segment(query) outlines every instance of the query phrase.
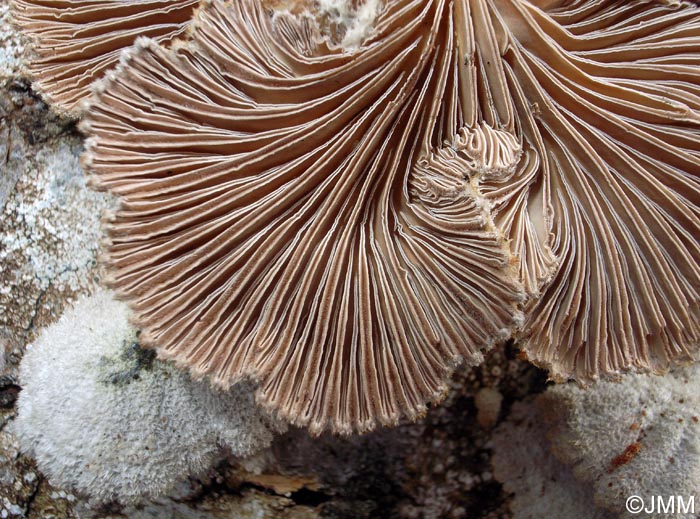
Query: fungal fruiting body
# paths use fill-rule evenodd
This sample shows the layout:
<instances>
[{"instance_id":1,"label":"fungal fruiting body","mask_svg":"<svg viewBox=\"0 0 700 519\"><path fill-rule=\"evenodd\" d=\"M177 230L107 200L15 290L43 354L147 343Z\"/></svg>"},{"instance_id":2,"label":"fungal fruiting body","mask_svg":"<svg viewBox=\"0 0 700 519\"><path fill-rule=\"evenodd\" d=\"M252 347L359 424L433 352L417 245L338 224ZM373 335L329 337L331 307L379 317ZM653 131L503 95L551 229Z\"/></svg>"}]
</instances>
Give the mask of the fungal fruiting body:
<instances>
[{"instance_id":1,"label":"fungal fruiting body","mask_svg":"<svg viewBox=\"0 0 700 519\"><path fill-rule=\"evenodd\" d=\"M88 135L85 165L95 186L121 196L121 208L108 219L104 259L109 283L133 308L145 345L223 386L248 376L260 381L259 399L294 423L345 433L395 423L402 414L415 418L445 392L445 380L456 362L477 363L484 348L517 334L530 359L549 368L554 376L585 380L631 368L662 370L673 360L695 358L699 332L700 124L700 17L695 7L651 2L569 1L540 6L523 0L390 1L378 15L372 32L358 45L347 50L305 10L274 10L263 0L211 1L199 8L187 39L168 48L141 38L94 94L83 127Z\"/></svg>"},{"instance_id":2,"label":"fungal fruiting body","mask_svg":"<svg viewBox=\"0 0 700 519\"><path fill-rule=\"evenodd\" d=\"M149 36L164 44L183 36L199 0L12 0L14 19L35 42L36 57L30 63L30 69L36 86L43 96L61 112L73 115L79 114L81 101L89 95L91 84L116 65L121 51L132 44L137 36Z\"/></svg>"},{"instance_id":3,"label":"fungal fruiting body","mask_svg":"<svg viewBox=\"0 0 700 519\"><path fill-rule=\"evenodd\" d=\"M501 12L513 30L510 43L514 57L504 56L515 79L510 85L522 128L521 138L539 161L535 182L541 185L550 236L547 243L558 263L551 280L529 304L521 339L530 359L549 368L555 377L585 380L631 368L664 371L671 361L695 359L700 338L700 175L700 111L700 55L694 45L700 38L700 12L688 3L559 1L548 13L522 2L501 2ZM529 225L537 226L542 217L528 209Z\"/></svg>"},{"instance_id":4,"label":"fungal fruiting body","mask_svg":"<svg viewBox=\"0 0 700 519\"><path fill-rule=\"evenodd\" d=\"M86 122L92 135L87 163L95 184L122 196L122 207L110 224L106 261L116 290L133 304L144 343L224 385L247 375L261 380L260 397L297 423L343 431L372 429L376 420L394 424L402 412L414 417L423 412L426 399L439 399L444 392L446 375L459 358L480 359L479 349L513 327L522 295L501 238L480 203L468 193L444 196L421 192L421 180L429 170L435 182L450 182L456 164L481 161L477 137L464 136L465 152L432 147L433 132L447 138L453 115L442 113L442 98L456 95L458 84L444 82L454 65L453 58L435 67L438 46L454 45L444 4L413 3L387 12L377 23L374 43L366 42L352 54L323 40L310 18L279 14L272 18L259 2L213 3L202 9L194 23L192 40L169 51L145 40L102 88ZM132 156L117 167L102 151L115 158L122 153ZM456 181L465 187L471 185L464 172ZM107 105L116 99L123 111Z\"/></svg>"}]
</instances>

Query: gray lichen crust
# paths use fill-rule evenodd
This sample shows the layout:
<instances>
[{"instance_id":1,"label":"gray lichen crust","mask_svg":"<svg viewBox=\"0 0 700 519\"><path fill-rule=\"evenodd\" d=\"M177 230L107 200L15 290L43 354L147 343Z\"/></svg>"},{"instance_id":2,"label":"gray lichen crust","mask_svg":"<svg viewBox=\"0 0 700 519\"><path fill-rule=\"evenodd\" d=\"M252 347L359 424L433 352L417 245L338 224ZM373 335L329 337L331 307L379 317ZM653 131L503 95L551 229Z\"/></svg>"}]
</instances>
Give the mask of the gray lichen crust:
<instances>
[{"instance_id":1,"label":"gray lichen crust","mask_svg":"<svg viewBox=\"0 0 700 519\"><path fill-rule=\"evenodd\" d=\"M25 52L25 47L27 44L27 38L20 33L19 29L10 24L10 7L6 0L0 3L0 87L4 87L7 82L11 78L23 75L26 71L26 64L22 59Z\"/></svg>"},{"instance_id":2,"label":"gray lichen crust","mask_svg":"<svg viewBox=\"0 0 700 519\"><path fill-rule=\"evenodd\" d=\"M136 331L128 322L128 309L107 291L99 291L91 297L82 299L55 324L46 329L25 355L21 367L22 392L18 403L18 415L13 427L24 450L35 457L40 468L54 484L74 490L101 502L114 500L125 503L151 498L169 490L178 480L206 469L216 460L223 446L236 456L246 456L267 445L280 425L270 421L257 409L249 386L243 383L227 392L214 392L207 382L192 382L188 375L140 350Z\"/></svg>"},{"instance_id":3,"label":"gray lichen crust","mask_svg":"<svg viewBox=\"0 0 700 519\"><path fill-rule=\"evenodd\" d=\"M30 93L28 84L20 77L0 89L0 367L5 365L11 372L16 369L27 342L31 341L42 327L58 319L67 302L94 289L98 271L96 255L99 247L101 211L113 205L113 199L88 189L78 159L83 143L68 123L49 113L45 105Z\"/></svg>"}]
</instances>

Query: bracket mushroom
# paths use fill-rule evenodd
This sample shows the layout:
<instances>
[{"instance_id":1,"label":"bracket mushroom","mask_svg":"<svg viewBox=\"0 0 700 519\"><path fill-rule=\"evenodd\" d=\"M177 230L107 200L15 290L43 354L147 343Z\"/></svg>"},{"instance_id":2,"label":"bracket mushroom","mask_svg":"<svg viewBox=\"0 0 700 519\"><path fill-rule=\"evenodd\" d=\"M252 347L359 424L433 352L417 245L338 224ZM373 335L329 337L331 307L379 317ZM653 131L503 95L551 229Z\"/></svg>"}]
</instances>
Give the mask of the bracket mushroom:
<instances>
[{"instance_id":1,"label":"bracket mushroom","mask_svg":"<svg viewBox=\"0 0 700 519\"><path fill-rule=\"evenodd\" d=\"M554 377L587 380L632 369L662 371L673 361L696 359L700 328L700 67L700 17L695 6L650 2L546 2L539 6L524 0L397 0L387 3L371 34L352 51L333 44L310 15L276 11L255 0L209 1L198 11L189 38L168 49L142 38L96 91L82 128L89 136L84 163L95 186L121 196L121 208L108 220L104 260L111 284L135 311L144 344L222 386L249 376L260 381L259 399L296 424L346 433L396 423L402 414L414 419L444 393L449 372L460 361L479 363L483 349L512 336L518 337L531 360L550 369Z\"/></svg>"}]
</instances>

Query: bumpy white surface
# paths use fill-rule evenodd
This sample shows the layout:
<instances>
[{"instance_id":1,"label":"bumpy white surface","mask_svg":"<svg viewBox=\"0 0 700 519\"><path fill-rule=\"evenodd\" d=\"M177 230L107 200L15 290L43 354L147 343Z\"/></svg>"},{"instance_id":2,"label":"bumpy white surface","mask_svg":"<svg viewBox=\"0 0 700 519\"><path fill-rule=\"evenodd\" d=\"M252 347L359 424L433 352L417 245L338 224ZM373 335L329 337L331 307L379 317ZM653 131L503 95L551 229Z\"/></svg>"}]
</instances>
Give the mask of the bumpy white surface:
<instances>
[{"instance_id":1,"label":"bumpy white surface","mask_svg":"<svg viewBox=\"0 0 700 519\"><path fill-rule=\"evenodd\" d=\"M593 492L589 485L582 484L575 479L569 468L554 457L550 450L545 435L542 418L532 403L516 403L513 407L507 421L495 431L492 444L494 451L492 459L495 478L503 483L505 491L514 495L511 501L511 509L514 519L541 519L554 516L558 519L612 519L613 515L595 507L593 503Z\"/></svg>"},{"instance_id":2,"label":"bumpy white surface","mask_svg":"<svg viewBox=\"0 0 700 519\"><path fill-rule=\"evenodd\" d=\"M0 0L0 86L11 77L23 74L25 70L25 65L22 60L23 53L27 44L26 38L23 37L15 27L10 24L10 17L9 0Z\"/></svg>"},{"instance_id":3,"label":"bumpy white surface","mask_svg":"<svg viewBox=\"0 0 700 519\"><path fill-rule=\"evenodd\" d=\"M150 359L135 346L136 332L129 324L127 306L113 299L111 292L101 291L88 298L83 298L56 323L48 328L26 354L21 365L22 390L18 405L18 416L13 427L24 450L35 457L39 467L55 485L72 489L100 502L115 500L124 503L133 503L167 492L180 479L208 468L217 459L222 445L238 456L246 456L269 444L274 431L282 426L268 420L256 407L251 388L241 384L226 393L214 393L206 381L194 382L185 374L166 363Z\"/></svg>"},{"instance_id":4,"label":"bumpy white surface","mask_svg":"<svg viewBox=\"0 0 700 519\"><path fill-rule=\"evenodd\" d=\"M643 375L627 375L621 383L601 382L587 389L571 384L554 387L538 399L538 404L544 416L553 427L549 433L553 451L562 461L571 466L575 478L593 485L595 502L627 518L640 517L625 512L625 499L635 494L649 502L652 496L682 496L686 501L693 495L696 511L700 511L700 367L696 366L676 370L663 377ZM636 454L621 457L630 446L635 446ZM675 514L667 517L695 517L694 514Z\"/></svg>"},{"instance_id":5,"label":"bumpy white surface","mask_svg":"<svg viewBox=\"0 0 700 519\"><path fill-rule=\"evenodd\" d=\"M564 519L619 517L627 519L650 516L628 513L624 507L629 496L641 496L646 507L652 506L652 496L669 500L670 496L681 496L684 502L694 498L696 513L700 504L700 367L694 366L676 370L663 377L644 375L627 375L620 383L600 382L586 389L573 384L553 386L532 403L515 405L507 421L497 429L493 442L495 475L514 496L512 507L515 519L544 517L547 510L559 510L557 517ZM695 518L694 514L678 513L678 509L672 514L655 513L652 517Z\"/></svg>"},{"instance_id":6,"label":"bumpy white surface","mask_svg":"<svg viewBox=\"0 0 700 519\"><path fill-rule=\"evenodd\" d=\"M75 291L85 287L85 273L93 267L100 234L100 215L103 209L110 207L108 198L101 194L88 190L78 159L80 148L75 142L61 140L40 150L30 160L35 164L32 193L28 195L11 197L5 206L3 216L17 223L8 227L7 233L0 233L0 264L13 256L20 256L21 272L15 272L16 276L31 280L44 291L51 284L64 285ZM0 291L9 291L12 287L4 286Z\"/></svg>"}]
</instances>

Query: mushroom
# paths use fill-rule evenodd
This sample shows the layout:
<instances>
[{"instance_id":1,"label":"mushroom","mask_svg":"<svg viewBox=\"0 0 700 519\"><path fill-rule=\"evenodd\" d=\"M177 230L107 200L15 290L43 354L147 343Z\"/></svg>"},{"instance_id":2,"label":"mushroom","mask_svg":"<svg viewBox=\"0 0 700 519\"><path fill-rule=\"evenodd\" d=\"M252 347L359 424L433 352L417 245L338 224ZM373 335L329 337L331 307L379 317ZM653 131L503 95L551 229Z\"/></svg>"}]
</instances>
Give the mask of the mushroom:
<instances>
[{"instance_id":1,"label":"mushroom","mask_svg":"<svg viewBox=\"0 0 700 519\"><path fill-rule=\"evenodd\" d=\"M60 111L74 115L79 114L80 102L89 95L91 83L102 76L117 63L122 49L131 45L137 36L149 36L165 43L183 35L199 0L13 0L13 17L19 26L34 39L36 56L30 64L30 71L41 94Z\"/></svg>"},{"instance_id":2,"label":"mushroom","mask_svg":"<svg viewBox=\"0 0 700 519\"><path fill-rule=\"evenodd\" d=\"M527 194L526 208L521 224L550 234L546 244L559 265L537 297L530 298L520 341L531 360L549 369L553 378L585 381L635 368L662 373L672 361L696 360L700 331L700 10L686 2L639 2L585 1L551 2L546 12L529 3L498 0L498 17L509 27L509 37L501 45L505 66L499 84L505 83L517 118L526 154L537 164L530 188L508 193L514 186L485 182L484 191L495 206L497 225L518 244L509 220L500 218ZM501 192L511 197L504 205Z\"/></svg>"},{"instance_id":3,"label":"mushroom","mask_svg":"<svg viewBox=\"0 0 700 519\"><path fill-rule=\"evenodd\" d=\"M244 0L227 4L215 0L201 8L192 27L191 40L167 49L141 38L113 75L100 85L83 125L89 136L85 164L94 185L120 195L121 207L106 225L109 237L103 260L109 271L108 283L134 308L142 343L224 387L245 376L260 380L259 399L293 422L319 432L328 428L343 433L396 423L402 414L415 419L424 412L426 402L444 397L447 375L462 358L470 365L482 361L481 349L508 337L523 317L517 308L523 296L504 237L495 229L471 175L503 173L516 165L520 145L508 130L479 126L454 135L460 116L440 108L444 99L454 108L458 99L457 56L448 2L391 2L376 23L375 32L352 53L324 38L311 16L270 13L260 1ZM498 154L486 153L485 142L501 148ZM438 50L450 50L446 60Z\"/></svg>"},{"instance_id":4,"label":"mushroom","mask_svg":"<svg viewBox=\"0 0 700 519\"><path fill-rule=\"evenodd\" d=\"M108 218L104 261L109 283L134 308L143 343L223 387L247 376L260 381L259 399L295 424L347 433L418 416L445 392L445 381L456 362L478 363L482 350L517 333L532 360L551 369L554 376L587 379L631 368L663 370L670 361L696 357L699 331L699 127L698 16L694 7L643 2L527 2L523 0L397 0L387 3L371 34L357 48L345 49L321 30L311 14L271 11L263 0L209 1L198 11L188 40L166 48L142 38L96 91L83 126L88 136L85 165L95 186L121 196L121 208Z\"/></svg>"}]
</instances>

